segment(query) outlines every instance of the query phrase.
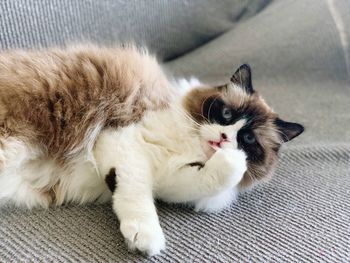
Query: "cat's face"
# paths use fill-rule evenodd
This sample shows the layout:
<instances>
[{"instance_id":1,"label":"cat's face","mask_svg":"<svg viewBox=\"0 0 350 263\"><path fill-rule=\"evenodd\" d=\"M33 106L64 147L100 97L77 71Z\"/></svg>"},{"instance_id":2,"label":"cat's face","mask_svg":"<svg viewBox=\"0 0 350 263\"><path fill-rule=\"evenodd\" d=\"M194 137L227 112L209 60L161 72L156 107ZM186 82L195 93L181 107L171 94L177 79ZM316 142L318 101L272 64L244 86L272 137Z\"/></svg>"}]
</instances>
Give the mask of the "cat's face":
<instances>
[{"instance_id":1,"label":"cat's face","mask_svg":"<svg viewBox=\"0 0 350 263\"><path fill-rule=\"evenodd\" d=\"M196 122L199 126L199 132L203 147L208 156L214 153L217 148L221 148L225 143L229 143L245 152L247 157L247 170L240 184L241 187L246 187L251 185L255 182L268 177L272 174L277 161L278 150L283 143L292 139L301 134L304 129L302 125L296 123L286 122L280 119L253 88L251 78L251 71L249 65L242 65L231 78L230 83L217 87L204 87L193 89L186 97L184 101L184 105L189 114Z\"/></svg>"}]
</instances>

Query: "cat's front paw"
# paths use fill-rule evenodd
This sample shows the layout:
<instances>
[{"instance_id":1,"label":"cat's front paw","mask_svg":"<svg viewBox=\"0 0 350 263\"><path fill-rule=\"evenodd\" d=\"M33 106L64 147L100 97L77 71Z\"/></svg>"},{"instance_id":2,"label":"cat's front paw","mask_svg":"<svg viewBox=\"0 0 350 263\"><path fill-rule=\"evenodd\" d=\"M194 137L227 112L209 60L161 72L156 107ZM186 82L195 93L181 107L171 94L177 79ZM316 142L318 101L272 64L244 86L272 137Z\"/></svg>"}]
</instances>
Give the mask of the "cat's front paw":
<instances>
[{"instance_id":1,"label":"cat's front paw","mask_svg":"<svg viewBox=\"0 0 350 263\"><path fill-rule=\"evenodd\" d=\"M120 229L128 245L129 249L134 250L136 249L148 255L148 256L152 256L160 253L160 251L165 249L165 238L162 230L158 222L151 222L147 223L134 219L129 220L124 220L121 222Z\"/></svg>"},{"instance_id":2,"label":"cat's front paw","mask_svg":"<svg viewBox=\"0 0 350 263\"><path fill-rule=\"evenodd\" d=\"M231 186L236 186L241 180L243 176L247 169L246 155L244 151L230 148L224 148L216 151L210 160L210 164L222 177L223 183L227 183Z\"/></svg>"}]
</instances>

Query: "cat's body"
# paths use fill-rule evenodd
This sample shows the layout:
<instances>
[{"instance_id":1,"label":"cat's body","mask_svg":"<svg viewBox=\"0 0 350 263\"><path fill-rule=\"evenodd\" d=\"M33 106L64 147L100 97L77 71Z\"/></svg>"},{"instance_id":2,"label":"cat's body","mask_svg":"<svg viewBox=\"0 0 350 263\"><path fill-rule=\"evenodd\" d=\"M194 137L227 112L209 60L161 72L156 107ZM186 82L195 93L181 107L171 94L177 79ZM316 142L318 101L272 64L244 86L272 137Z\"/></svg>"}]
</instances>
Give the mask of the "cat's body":
<instances>
[{"instance_id":1,"label":"cat's body","mask_svg":"<svg viewBox=\"0 0 350 263\"><path fill-rule=\"evenodd\" d=\"M70 189L80 180L83 186L84 177L72 179L90 170L93 161L92 150L98 136L105 127L124 127L141 119L145 111L164 108L169 102L173 92L169 83L154 58L132 47L124 49L101 48L93 46L82 46L59 50L26 52L22 51L6 52L0 55L0 140L1 144L0 155L1 174L0 179L0 199L10 196L14 202L31 207L38 203L42 206L47 206L51 203L61 204L65 201L85 202L95 200L98 196L85 197L86 195L76 193L79 189Z\"/></svg>"},{"instance_id":2,"label":"cat's body","mask_svg":"<svg viewBox=\"0 0 350 263\"><path fill-rule=\"evenodd\" d=\"M293 138L302 132L301 125L284 122L271 110L251 86L250 69L244 65L233 75L229 84L218 87L193 87L187 91L180 91L169 82L154 58L134 47L109 49L91 46L85 47L36 52L9 52L0 55L0 201L10 201L27 207L57 205L67 202L83 203L96 201L105 202L112 198L114 210L119 218L121 231L129 245L149 254L155 254L165 247L165 239L159 224L154 202L155 198L170 202L181 202L193 204L197 210L217 211L230 204L237 191L271 174L276 163L278 150L282 142ZM115 177L113 197L105 182L107 174Z\"/></svg>"}]
</instances>

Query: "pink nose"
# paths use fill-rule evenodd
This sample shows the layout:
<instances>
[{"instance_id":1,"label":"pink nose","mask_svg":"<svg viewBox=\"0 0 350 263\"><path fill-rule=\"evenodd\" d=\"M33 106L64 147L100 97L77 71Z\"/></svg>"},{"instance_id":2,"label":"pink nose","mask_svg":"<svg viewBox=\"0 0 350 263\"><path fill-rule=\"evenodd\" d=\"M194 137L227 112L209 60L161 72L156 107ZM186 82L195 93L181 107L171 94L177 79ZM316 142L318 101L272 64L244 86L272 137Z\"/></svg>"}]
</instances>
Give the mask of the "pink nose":
<instances>
[{"instance_id":1,"label":"pink nose","mask_svg":"<svg viewBox=\"0 0 350 263\"><path fill-rule=\"evenodd\" d=\"M225 133L221 133L221 139L223 140L227 140L227 135Z\"/></svg>"}]
</instances>

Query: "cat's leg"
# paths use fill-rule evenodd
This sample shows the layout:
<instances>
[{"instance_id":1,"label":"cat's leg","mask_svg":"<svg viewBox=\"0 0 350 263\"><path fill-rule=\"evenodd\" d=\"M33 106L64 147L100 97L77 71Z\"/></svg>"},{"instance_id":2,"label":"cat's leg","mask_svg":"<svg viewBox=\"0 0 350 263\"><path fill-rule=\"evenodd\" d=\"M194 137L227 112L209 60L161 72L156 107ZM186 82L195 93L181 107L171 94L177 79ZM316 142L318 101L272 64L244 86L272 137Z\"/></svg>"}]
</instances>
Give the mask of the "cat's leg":
<instances>
[{"instance_id":1,"label":"cat's leg","mask_svg":"<svg viewBox=\"0 0 350 263\"><path fill-rule=\"evenodd\" d=\"M31 208L35 206L48 207L51 201L51 196L47 192L38 190L34 185L42 182L37 180L37 173L34 171L26 168L25 164L29 161L37 158L40 153L40 151L27 145L24 141L14 137L1 138L0 141L0 204L7 202L11 202L19 206L23 206L29 208Z\"/></svg>"},{"instance_id":2,"label":"cat's leg","mask_svg":"<svg viewBox=\"0 0 350 263\"><path fill-rule=\"evenodd\" d=\"M158 197L164 201L175 202L190 202L194 203L205 198L214 198L222 203L217 205L217 209L224 207L226 203L232 200L234 196L230 196L229 191L239 184L247 168L245 153L242 150L227 148L217 150L209 160L203 164L197 163L191 163L184 166L170 174L162 176L157 182L156 192Z\"/></svg>"},{"instance_id":3,"label":"cat's leg","mask_svg":"<svg viewBox=\"0 0 350 263\"><path fill-rule=\"evenodd\" d=\"M52 196L49 192L45 191L40 191L40 189L33 188L33 185L29 182L22 178L20 174L8 174L0 177L0 205L9 202L14 204L17 206L24 207L30 209L36 207L48 208L52 201Z\"/></svg>"},{"instance_id":4,"label":"cat's leg","mask_svg":"<svg viewBox=\"0 0 350 263\"><path fill-rule=\"evenodd\" d=\"M104 178L110 190L114 192L112 196L113 209L119 219L121 232L130 248L139 250L149 255L153 255L158 253L165 248L165 240L163 232L160 226L158 217L154 203L153 192L153 176L151 172L150 161L146 158L142 148L138 143L137 138L133 131L133 125L120 131L110 129L103 132L100 136L94 148L94 155L99 173L105 176ZM116 179L113 180L114 175Z\"/></svg>"},{"instance_id":5,"label":"cat's leg","mask_svg":"<svg viewBox=\"0 0 350 263\"><path fill-rule=\"evenodd\" d=\"M20 138L12 137L7 137L3 138L0 138L0 175L7 172L7 171L15 169L20 166L23 162L29 159L31 154L30 150L26 144L26 143L19 139Z\"/></svg>"},{"instance_id":6,"label":"cat's leg","mask_svg":"<svg viewBox=\"0 0 350 263\"><path fill-rule=\"evenodd\" d=\"M149 175L144 174L141 168L140 170L124 172L117 169L116 187L112 197L114 210L117 215L120 222L120 229L130 249L136 249L149 255L155 255L165 248L165 238L162 230L160 226L159 221L154 202L152 191L152 183Z\"/></svg>"}]
</instances>

